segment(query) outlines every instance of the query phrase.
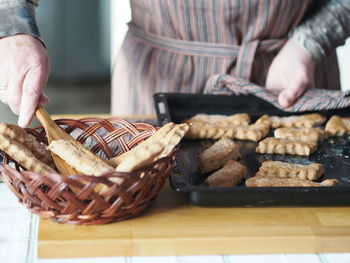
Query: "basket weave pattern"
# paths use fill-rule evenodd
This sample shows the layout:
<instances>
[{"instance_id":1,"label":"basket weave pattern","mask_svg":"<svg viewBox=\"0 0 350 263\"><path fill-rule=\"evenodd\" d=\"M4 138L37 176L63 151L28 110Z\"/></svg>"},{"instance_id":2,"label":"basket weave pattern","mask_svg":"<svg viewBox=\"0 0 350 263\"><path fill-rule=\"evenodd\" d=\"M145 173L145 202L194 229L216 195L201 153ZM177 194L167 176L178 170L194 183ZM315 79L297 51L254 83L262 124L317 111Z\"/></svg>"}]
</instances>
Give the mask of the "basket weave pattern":
<instances>
[{"instance_id":1,"label":"basket weave pattern","mask_svg":"<svg viewBox=\"0 0 350 263\"><path fill-rule=\"evenodd\" d=\"M36 173L24 170L7 155L3 153L4 162L0 166L3 180L23 205L33 213L45 218L49 218L57 222L79 224L103 224L126 219L138 215L153 204L172 168L174 163L174 150L169 156L160 159L147 166L138 169L131 173L110 172L97 177L96 176L80 175L65 176L58 174L40 175ZM143 123L136 123L132 124L124 120L117 118L104 119L100 118L87 118L79 120L63 119L56 121L64 130L94 152L105 158L110 158L127 151L153 134L157 130L154 126ZM26 130L40 141L47 144L45 132L42 127ZM119 185L108 179L115 177L123 178L123 182ZM96 190L97 185L104 185L103 193Z\"/></svg>"}]
</instances>

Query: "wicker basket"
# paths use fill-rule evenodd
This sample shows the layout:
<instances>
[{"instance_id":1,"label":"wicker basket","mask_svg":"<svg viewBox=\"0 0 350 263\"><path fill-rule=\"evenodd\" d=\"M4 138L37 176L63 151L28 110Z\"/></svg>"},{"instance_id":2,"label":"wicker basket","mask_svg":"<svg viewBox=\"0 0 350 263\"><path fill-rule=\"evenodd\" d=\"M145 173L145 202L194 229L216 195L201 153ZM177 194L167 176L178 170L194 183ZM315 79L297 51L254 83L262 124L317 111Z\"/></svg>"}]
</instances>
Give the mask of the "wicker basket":
<instances>
[{"instance_id":1,"label":"wicker basket","mask_svg":"<svg viewBox=\"0 0 350 263\"><path fill-rule=\"evenodd\" d=\"M110 172L97 177L85 175L64 176L59 174L52 174L43 176L36 173L23 170L19 165L11 160L9 156L3 154L3 162L0 166L3 180L11 190L18 198L20 202L32 212L44 218L48 218L61 223L84 224L103 224L126 219L138 215L152 205L170 172L174 163L174 151L168 156L158 160L146 167L141 168L131 173ZM150 124L140 123L132 124L124 120L117 118L104 119L100 118L87 118L79 120L63 119L56 121L63 129L94 152L105 158L110 158L128 150L147 138L155 132L156 128ZM47 144L45 132L42 127L26 130L40 141ZM123 183L118 185L108 179L112 177L124 177ZM101 194L94 190L98 184L103 184L106 190Z\"/></svg>"}]
</instances>

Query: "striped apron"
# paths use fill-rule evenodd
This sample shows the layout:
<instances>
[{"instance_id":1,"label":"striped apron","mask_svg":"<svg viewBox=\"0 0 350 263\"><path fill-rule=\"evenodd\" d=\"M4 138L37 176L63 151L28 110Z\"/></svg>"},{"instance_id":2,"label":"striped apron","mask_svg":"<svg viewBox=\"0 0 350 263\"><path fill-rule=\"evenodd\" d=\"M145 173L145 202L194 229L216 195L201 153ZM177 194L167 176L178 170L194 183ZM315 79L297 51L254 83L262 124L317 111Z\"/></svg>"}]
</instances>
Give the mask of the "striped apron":
<instances>
[{"instance_id":1,"label":"striped apron","mask_svg":"<svg viewBox=\"0 0 350 263\"><path fill-rule=\"evenodd\" d=\"M273 59L286 41L289 33L300 23L305 15L313 7L313 0L131 0L132 20L129 24L129 29L115 64L112 83L112 113L121 115L138 114L154 114L153 93L161 92L202 93L211 76L219 74L226 74L264 86L268 69ZM339 74L335 51L317 65L315 80L317 88L330 89L340 89Z\"/></svg>"}]
</instances>

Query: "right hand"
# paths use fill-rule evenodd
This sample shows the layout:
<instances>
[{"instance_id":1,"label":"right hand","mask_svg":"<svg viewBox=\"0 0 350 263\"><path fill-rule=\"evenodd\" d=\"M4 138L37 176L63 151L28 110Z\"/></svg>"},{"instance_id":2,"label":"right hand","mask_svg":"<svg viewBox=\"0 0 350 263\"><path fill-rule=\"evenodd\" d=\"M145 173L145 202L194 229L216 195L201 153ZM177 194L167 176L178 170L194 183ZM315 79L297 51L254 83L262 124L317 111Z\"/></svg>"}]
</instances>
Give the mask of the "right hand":
<instances>
[{"instance_id":1,"label":"right hand","mask_svg":"<svg viewBox=\"0 0 350 263\"><path fill-rule=\"evenodd\" d=\"M13 112L19 116L18 122L19 126L27 127L31 122L38 104L44 104L48 102L48 98L43 93L45 87L50 73L50 67L48 55L46 50L42 43L37 39L29 35L20 34L18 35L0 38L0 89L0 99L3 103L8 104Z\"/></svg>"},{"instance_id":2,"label":"right hand","mask_svg":"<svg viewBox=\"0 0 350 263\"><path fill-rule=\"evenodd\" d=\"M309 53L291 39L289 39L283 48L279 52L272 62L267 75L266 84L265 83L266 89L279 92L278 103L284 108L290 107L307 89L314 88L314 71L316 66Z\"/></svg>"}]
</instances>

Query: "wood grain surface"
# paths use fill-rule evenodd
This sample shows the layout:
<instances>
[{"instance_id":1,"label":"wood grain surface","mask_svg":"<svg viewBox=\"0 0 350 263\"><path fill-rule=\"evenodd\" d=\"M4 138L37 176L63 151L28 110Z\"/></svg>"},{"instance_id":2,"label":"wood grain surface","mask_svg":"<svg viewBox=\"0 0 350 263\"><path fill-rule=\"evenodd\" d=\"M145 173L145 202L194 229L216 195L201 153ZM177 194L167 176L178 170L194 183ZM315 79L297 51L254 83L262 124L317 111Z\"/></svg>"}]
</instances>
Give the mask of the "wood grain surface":
<instances>
[{"instance_id":1,"label":"wood grain surface","mask_svg":"<svg viewBox=\"0 0 350 263\"><path fill-rule=\"evenodd\" d=\"M94 226L79 226L59 224L48 220L40 220L38 243L38 256L42 258L83 257L138 256L189 255L204 254L253 254L346 252L350 252L350 208L346 207L261 207L257 208L237 207L217 208L197 207L189 204L185 196L172 190L167 185L159 195L156 205L143 214L133 219L106 225Z\"/></svg>"}]
</instances>

